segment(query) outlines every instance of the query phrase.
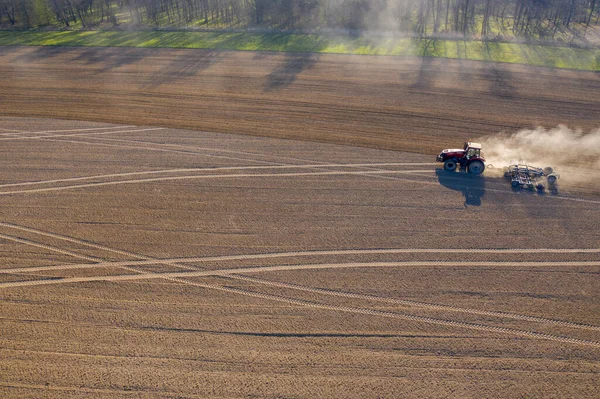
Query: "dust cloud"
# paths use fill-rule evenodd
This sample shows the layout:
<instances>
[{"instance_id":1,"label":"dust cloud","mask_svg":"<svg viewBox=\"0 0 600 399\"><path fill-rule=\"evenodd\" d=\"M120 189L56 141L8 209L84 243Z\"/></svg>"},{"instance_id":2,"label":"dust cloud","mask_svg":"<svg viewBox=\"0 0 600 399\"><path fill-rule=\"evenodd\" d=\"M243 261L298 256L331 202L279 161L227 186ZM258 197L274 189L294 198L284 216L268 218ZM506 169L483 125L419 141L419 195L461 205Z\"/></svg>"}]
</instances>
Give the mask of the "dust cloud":
<instances>
[{"instance_id":1,"label":"dust cloud","mask_svg":"<svg viewBox=\"0 0 600 399\"><path fill-rule=\"evenodd\" d=\"M574 184L593 183L600 175L600 128L585 133L580 130L573 130L563 125L559 125L555 128L547 129L540 127L532 130L528 129L511 134L501 134L480 138L488 166L493 165L492 171L496 168L502 168L511 164L524 163L542 168L551 167L561 176L560 183Z\"/></svg>"}]
</instances>

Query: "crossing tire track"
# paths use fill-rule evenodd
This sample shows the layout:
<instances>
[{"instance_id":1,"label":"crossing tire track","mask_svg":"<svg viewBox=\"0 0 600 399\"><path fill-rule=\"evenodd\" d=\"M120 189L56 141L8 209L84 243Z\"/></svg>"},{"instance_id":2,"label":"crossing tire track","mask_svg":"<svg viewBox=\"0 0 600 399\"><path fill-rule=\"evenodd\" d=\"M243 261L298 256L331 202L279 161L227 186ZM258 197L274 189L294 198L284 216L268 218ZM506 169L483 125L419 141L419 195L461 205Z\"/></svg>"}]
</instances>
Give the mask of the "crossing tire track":
<instances>
[{"instance_id":1,"label":"crossing tire track","mask_svg":"<svg viewBox=\"0 0 600 399\"><path fill-rule=\"evenodd\" d=\"M91 264L68 264L47 266L0 269L0 273L13 273L77 269L104 267L139 266L155 264L172 265L187 263L244 260L253 260L295 257L343 255L394 254L434 253L447 254L453 253L490 254L523 254L534 253L555 254L600 253L600 249L589 248L585 249L574 249L570 248L556 249L551 248L541 249L416 249L377 249L306 251L274 253L233 255L179 258L152 258L126 251L113 249L105 246L50 233L46 233L33 229L0 222L0 226L12 227L21 230L33 232L55 238L67 240L100 249L134 257L141 260L129 261L104 261ZM448 266L448 261L431 261L426 265ZM481 265L481 262L472 262L468 265L463 262L452 263L451 266L460 265L468 266ZM503 262L491 262L496 266L508 266ZM590 265L590 262L576 262L575 266L580 265ZM552 265L559 266L566 262L554 261ZM510 262L512 266L518 266L513 264L519 262ZM548 266L544 261L542 266Z\"/></svg>"},{"instance_id":2,"label":"crossing tire track","mask_svg":"<svg viewBox=\"0 0 600 399\"><path fill-rule=\"evenodd\" d=\"M368 175L385 173L390 174L407 174L421 172L423 170L407 170L397 171L393 170L381 171L336 171L314 172L284 173L272 173L252 174L248 173L220 175L196 175L180 176L162 177L104 182L80 184L76 185L20 190L0 192L0 196L44 192L59 191L82 188L86 188L127 184L133 184L148 183L164 181L172 181L202 179L253 178L299 177L322 176L349 175Z\"/></svg>"},{"instance_id":3,"label":"crossing tire track","mask_svg":"<svg viewBox=\"0 0 600 399\"><path fill-rule=\"evenodd\" d=\"M600 348L600 342L580 339L511 328L492 326L481 324L463 322L426 317L388 311L385 311L356 307L331 305L329 304L282 296L223 286L215 284L199 283L179 278L168 278L168 280L204 288L218 290L263 299L281 302L318 309L385 317L431 324L476 330L495 333L513 335L537 339L549 340L559 342Z\"/></svg>"},{"instance_id":4,"label":"crossing tire track","mask_svg":"<svg viewBox=\"0 0 600 399\"><path fill-rule=\"evenodd\" d=\"M92 134L88 132L86 133L57 134L53 135L33 136L23 136L22 134L27 132L21 132L21 136L12 137L8 137L0 138L0 141L11 140L25 140L44 139L65 137L88 136ZM149 131L159 130L163 130L165 128L155 127L147 128L128 130L119 131L101 132L93 133L95 135L102 135L124 133L131 133ZM34 133L40 133L38 132L31 132Z\"/></svg>"},{"instance_id":5,"label":"crossing tire track","mask_svg":"<svg viewBox=\"0 0 600 399\"><path fill-rule=\"evenodd\" d=\"M54 246L41 243L31 240L13 236L8 235L0 233L0 238L16 242L30 246L41 248L51 251L87 260L95 263L87 264L90 266L94 266L106 261L100 258L84 255L71 251L67 250ZM118 268L143 274L147 272L142 270L131 267L128 265L119 265ZM72 242L80 242L77 240L73 239ZM47 271L53 269L46 269ZM9 272L2 272L5 273L11 273Z\"/></svg>"},{"instance_id":6,"label":"crossing tire track","mask_svg":"<svg viewBox=\"0 0 600 399\"><path fill-rule=\"evenodd\" d=\"M213 271L200 271L195 268L195 272L165 273L152 273L125 266L119 266L124 269L138 274L121 276L105 276L100 281L115 281L119 277L128 277L149 278L153 276L175 282L234 293L306 306L314 308L395 318L448 326L521 336L589 346L600 347L598 342L529 331L478 324L431 318L407 314L344 306L338 306L286 297L260 293L212 284L198 283L178 277L184 275L222 275ZM286 288L298 289L316 293L349 297L361 299L384 301L412 306L418 306L433 310L440 310L490 315L515 318L522 320L535 321L540 321L572 327L599 329L592 326L581 326L576 323L537 318L531 316L506 314L501 312L483 312L455 307L395 299L391 298L387 299L374 296L333 291L282 283L277 283L265 280L235 275L231 272L224 277L254 281L269 285L276 285ZM131 256L144 259L148 262L163 263L159 260L132 253L69 237L25 227L2 223L1 225L60 239ZM54 280L41 280L0 284L0 287L35 285L60 281L99 281L92 278L65 278ZM20 243L41 245L45 248L60 251L64 250L27 240L17 239ZM272 271L273 267L252 268L252 270L267 269ZM99 260L101 259L85 256L90 260ZM5 235L0 235L6 237L15 238Z\"/></svg>"},{"instance_id":7,"label":"crossing tire track","mask_svg":"<svg viewBox=\"0 0 600 399\"><path fill-rule=\"evenodd\" d=\"M467 313L479 315L506 318L578 328L600 331L600 327L570 322L519 314L505 312L487 311L444 305L434 304L416 301L391 298L386 298L370 295L351 293L308 287L295 284L282 283L240 275L230 274L228 278L255 282L267 285L293 289L322 294L386 302L396 304L419 307L427 309ZM148 257L131 252L113 248L66 236L8 223L0 222L0 226L6 227L76 243L90 247L149 261L153 261L159 264L171 265L192 270L199 270L198 268L188 267L179 263L167 263L159 259ZM471 252L498 253L516 253L562 251L570 253L579 252L600 252L600 249L568 249L558 250L544 249L532 250L506 249L496 250L492 249L470 250L453 249L449 250L437 249L422 249L428 253L435 252L452 252L457 253L466 251ZM350 250L344 251L319 251L319 255L362 254L366 252L373 253L396 253L408 251L412 253L421 251L415 250L388 249L388 250L355 251ZM287 256L305 256L315 254L311 251L273 254L266 255ZM260 259L259 255L248 255L244 258L236 257L234 259ZM141 273L140 269L130 268L125 265L120 265L124 269ZM20 270L31 272L26 268ZM86 265L88 266L99 267L95 265ZM111 262L101 262L105 264Z\"/></svg>"},{"instance_id":8,"label":"crossing tire track","mask_svg":"<svg viewBox=\"0 0 600 399\"><path fill-rule=\"evenodd\" d=\"M83 282L91 282L126 281L152 279L190 277L223 276L234 274L241 274L267 272L305 270L341 269L350 268L385 268L408 267L449 267L453 268L460 267L554 267L558 266L569 267L591 266L596 267L600 266L600 261L583 261L515 262L511 261L503 262L492 261L470 262L424 261L406 261L404 262L362 262L311 264L285 265L245 267L215 270L201 270L195 269L190 271L155 273L149 272L142 275L121 275L61 278L47 281L28 281L4 283L0 283L0 288L5 288L29 286L63 284ZM121 267L133 264L165 264L165 261L152 259L138 262L115 262L115 266ZM182 260L175 260L167 264L178 263ZM103 264L89 265L98 267Z\"/></svg>"},{"instance_id":9,"label":"crossing tire track","mask_svg":"<svg viewBox=\"0 0 600 399\"><path fill-rule=\"evenodd\" d=\"M241 275L231 274L227 278L257 283L276 287L285 288L320 294L382 302L394 304L418 307L431 310L436 310L451 312L457 312L478 315L505 318L541 323L550 324L567 327L600 331L600 326L589 325L572 322L513 313L507 312L489 311L445 305L409 300L354 293L311 287L294 284L278 282Z\"/></svg>"},{"instance_id":10,"label":"crossing tire track","mask_svg":"<svg viewBox=\"0 0 600 399\"><path fill-rule=\"evenodd\" d=\"M0 184L0 188L48 184L109 178L142 175L162 174L171 173L206 172L215 172L235 170L258 170L281 169L305 169L322 168L345 167L351 168L358 167L385 166L417 166L430 165L426 163L386 163L372 164L365 163L361 164L320 164L298 165L283 165L261 166L242 166L224 167L202 168L185 168L157 170L133 172L97 175L58 179L12 183L4 184ZM428 169L422 173L432 173Z\"/></svg>"},{"instance_id":11,"label":"crossing tire track","mask_svg":"<svg viewBox=\"0 0 600 399\"><path fill-rule=\"evenodd\" d=\"M102 261L102 259L94 257L83 255L70 251L59 248L45 244L22 238L3 234L0 233L0 238L27 245L31 246L45 249L51 251L87 260L98 263Z\"/></svg>"},{"instance_id":12,"label":"crossing tire track","mask_svg":"<svg viewBox=\"0 0 600 399\"><path fill-rule=\"evenodd\" d=\"M100 140L120 142L140 144L147 144L159 147L177 148L186 149L192 149L200 151L207 151L229 153L261 157L266 158L276 158L280 160L296 161L327 164L327 162L318 161L311 159L278 155L268 154L255 152L223 149L222 148L204 147L199 147L191 145L174 144L166 143L159 143L141 140L121 139L101 137L103 138L89 137L95 140ZM438 165L438 163L432 162L426 163L404 163L404 165L425 165L429 166L434 165ZM370 164L366 164L362 165L355 165L358 167L368 167L373 166ZM203 132L201 133L207 133L214 134L214 132ZM339 164L341 167L343 164Z\"/></svg>"}]
</instances>

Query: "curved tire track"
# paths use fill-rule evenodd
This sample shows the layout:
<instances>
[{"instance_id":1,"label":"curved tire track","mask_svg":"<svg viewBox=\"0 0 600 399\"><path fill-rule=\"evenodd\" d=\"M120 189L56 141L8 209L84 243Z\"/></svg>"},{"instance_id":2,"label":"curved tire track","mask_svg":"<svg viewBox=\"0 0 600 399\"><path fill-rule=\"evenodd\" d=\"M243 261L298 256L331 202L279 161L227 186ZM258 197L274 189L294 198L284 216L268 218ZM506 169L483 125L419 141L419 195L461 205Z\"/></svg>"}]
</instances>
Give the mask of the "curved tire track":
<instances>
[{"instance_id":1,"label":"curved tire track","mask_svg":"<svg viewBox=\"0 0 600 399\"><path fill-rule=\"evenodd\" d=\"M596 342L530 331L491 326L481 324L452 321L392 312L387 312L370 309L344 306L337 306L291 298L220 286L220 285L198 283L176 277L169 277L175 273L151 273L124 266L120 266L125 269L139 274L132 276L144 279L152 274L170 281L207 288L216 289L261 298L287 302L316 308L396 318L435 324L529 337L590 346L600 347L600 343ZM470 313L475 314L514 318L522 320L542 322L571 327L599 330L600 328L594 326L580 325L576 323L540 318L524 315L509 314L502 312L488 312L441 305L430 304L421 302L379 297L368 295L338 292L331 290L318 289L291 284L273 282L266 280L228 274L226 277L258 282L262 284L272 285L318 293L356 298L360 299L375 300L412 306L418 306L429 309ZM1 225L60 239L139 258L144 258L150 262L161 263L160 261L130 252L115 249L69 237L25 227L2 223ZM17 238L18 242L37 246L42 245L46 249L64 251L58 248ZM43 280L44 282L88 280L83 278L67 278L58 280ZM195 272L181 272L176 275L188 275L202 273L212 273L208 271L199 271L195 268ZM14 286L20 282L0 284L0 286ZM116 280L107 277L105 281ZM34 281L23 283L34 283ZM85 257L92 259L99 258Z\"/></svg>"},{"instance_id":2,"label":"curved tire track","mask_svg":"<svg viewBox=\"0 0 600 399\"><path fill-rule=\"evenodd\" d=\"M0 238L23 244L40 248L67 255L87 260L98 263L102 261L102 259L94 257L83 255L56 247L26 239L3 234L0 233Z\"/></svg>"},{"instance_id":3,"label":"curved tire track","mask_svg":"<svg viewBox=\"0 0 600 399\"><path fill-rule=\"evenodd\" d=\"M284 265L249 267L215 270L196 270L184 272L148 273L133 275L121 275L62 278L51 280L10 282L6 283L0 283L0 288L5 288L29 286L63 284L84 282L113 281L125 281L168 278L191 277L224 276L235 274L241 274L280 271L309 270L356 268L376 268L415 267L516 267L543 267L564 266L568 267L579 266L600 266L600 261L515 262L496 262L492 261L478 262L454 262L450 263L445 261L408 261L406 262L362 262L312 264ZM147 260L133 263L137 264L157 264L165 262L158 260ZM122 267L131 264L130 262L115 262L115 266ZM167 263L169 264L178 263L179 260Z\"/></svg>"},{"instance_id":4,"label":"curved tire track","mask_svg":"<svg viewBox=\"0 0 600 399\"><path fill-rule=\"evenodd\" d=\"M282 283L233 274L226 277L236 279L250 281L268 285L330 295L387 302L396 304L421 307L425 309L459 312L480 315L513 319L600 331L600 327L571 322L538 317L505 312L485 311L445 305L434 304L416 301L391 298L385 298L369 295L350 293L307 287L295 284ZM441 252L445 253L450 252L458 253L463 252L506 253L547 252L555 251L572 253L577 252L600 252L600 249L574 249L552 250L548 249L528 250L509 249L499 250L467 250L453 249L449 250L437 249L409 250L393 249L386 250L355 251L319 251L321 255L325 254L330 255L349 254L362 254L366 252L375 253L396 253L409 251L414 252ZM184 266L181 262L169 263L127 251L112 248L82 240L43 231L36 229L0 222L0 226L7 227L84 245L94 248L142 259L150 262L154 261L158 264L168 264L191 270L198 270L197 268ZM262 257L301 256L314 255L314 252L307 251L291 253L267 254L276 256L264 256ZM235 259L260 259L260 255L248 255L242 258L236 256ZM138 269L128 268L125 264L118 266L124 269L141 273ZM50 267L41 267L41 270L65 270ZM30 272L27 267L20 270ZM98 267L94 264L85 266Z\"/></svg>"},{"instance_id":5,"label":"curved tire track","mask_svg":"<svg viewBox=\"0 0 600 399\"><path fill-rule=\"evenodd\" d=\"M203 168L190 168L170 169L146 171L109 174L78 177L48 180L22 182L16 183L0 184L0 188L48 184L99 179L130 176L159 174L172 173L197 172L213 172L232 170L252 170L275 169L302 169L343 167L347 167L351 168L356 167L393 166L420 166L433 165L428 163L374 163L372 164L320 164L298 165L283 165L261 166L241 166L225 167ZM422 171L429 174L432 171Z\"/></svg>"},{"instance_id":6,"label":"curved tire track","mask_svg":"<svg viewBox=\"0 0 600 399\"><path fill-rule=\"evenodd\" d=\"M203 175L181 176L162 177L141 179L126 180L107 182L91 183L67 186L53 187L24 190L20 190L0 192L0 196L43 192L60 191L81 188L88 188L114 185L147 183L163 181L193 180L196 179L215 179L238 178L267 178L290 177L322 176L343 175L361 175L394 174L407 174L425 172L422 170L405 170L401 171L387 170L379 170L375 171L336 171L314 172L282 173L275 173L253 174L248 173L221 175Z\"/></svg>"},{"instance_id":7,"label":"curved tire track","mask_svg":"<svg viewBox=\"0 0 600 399\"><path fill-rule=\"evenodd\" d=\"M551 248L545 249L375 249L353 250L329 250L273 253L200 257L178 258L164 258L160 259L148 257L126 251L113 249L101 245L41 231L0 222L0 226L10 227L25 231L36 232L40 234L81 244L100 249L134 257L142 260L130 261L103 261L91 264L70 264L47 266L0 269L0 273L18 273L57 270L86 269L84 268L107 267L138 266L155 264L174 265L184 263L243 260L254 260L293 257L345 255L390 254L417 253L440 253L444 254L453 253L509 254L518 254L539 253L548 254L552 253L559 254L584 253L600 253L600 249L555 249ZM448 261L430 261L442 267ZM481 262L472 262L468 266L481 264ZM495 265L502 265L506 262L495 262ZM548 262L555 265L565 262ZM454 266L461 263L451 263Z\"/></svg>"},{"instance_id":8,"label":"curved tire track","mask_svg":"<svg viewBox=\"0 0 600 399\"><path fill-rule=\"evenodd\" d=\"M465 313L469 314L513 319L540 323L551 324L560 326L600 331L600 326L589 325L566 321L506 312L489 311L446 305L442 305L418 301L393 298L388 298L370 295L354 293L325 289L309 287L296 284L284 283L261 279L240 275L236 275L232 274L227 276L229 278L262 284L277 287L297 290L314 293L357 299L362 299L381 302L418 307L431 310L436 310Z\"/></svg>"},{"instance_id":9,"label":"curved tire track","mask_svg":"<svg viewBox=\"0 0 600 399\"><path fill-rule=\"evenodd\" d=\"M439 325L469 329L502 334L506 334L573 344L600 348L600 342L567 337L531 331L509 328L492 326L426 317L394 312L347 306L340 306L269 294L240 289L213 284L198 283L177 278L169 278L169 280L190 285L244 295L262 299L270 300L320 309L385 317Z\"/></svg>"},{"instance_id":10,"label":"curved tire track","mask_svg":"<svg viewBox=\"0 0 600 399\"><path fill-rule=\"evenodd\" d=\"M149 131L159 130L163 130L165 128L155 127L147 128L130 130L116 131L105 132L89 133L90 132L83 133L61 134L52 135L36 136L22 136L22 134L29 133L45 133L43 132L20 132L21 135L17 137L8 137L0 138L0 141L11 140L20 140L41 139L63 137L88 136L93 134L96 135L102 135L122 133L129 133Z\"/></svg>"}]
</instances>

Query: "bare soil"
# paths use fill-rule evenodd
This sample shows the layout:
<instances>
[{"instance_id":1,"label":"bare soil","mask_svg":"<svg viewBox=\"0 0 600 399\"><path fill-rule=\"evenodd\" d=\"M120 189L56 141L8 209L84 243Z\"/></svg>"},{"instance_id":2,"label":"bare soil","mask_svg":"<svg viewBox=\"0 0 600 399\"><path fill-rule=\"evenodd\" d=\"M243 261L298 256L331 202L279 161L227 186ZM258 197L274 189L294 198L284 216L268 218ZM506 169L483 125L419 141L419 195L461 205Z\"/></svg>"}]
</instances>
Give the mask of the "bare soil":
<instances>
[{"instance_id":1,"label":"bare soil","mask_svg":"<svg viewBox=\"0 0 600 399\"><path fill-rule=\"evenodd\" d=\"M559 195L513 191L502 178L444 173L425 152L464 139L463 131L495 132L532 124L577 121L586 129L598 122L597 74L475 63L457 63L423 60L324 56L289 55L159 50L1 48L0 63L0 396L8 398L208 398L447 398L592 398L600 388L600 195L584 187L566 185ZM514 92L500 96L488 87L493 68L509 72ZM24 114L67 118L72 120L21 118ZM158 129L168 125L193 127L200 130ZM285 140L303 135L318 142ZM500 103L516 117L501 116ZM75 119L120 122L126 126ZM464 73L467 85L456 80ZM402 148L422 153L391 151Z\"/></svg>"},{"instance_id":2,"label":"bare soil","mask_svg":"<svg viewBox=\"0 0 600 399\"><path fill-rule=\"evenodd\" d=\"M7 47L0 47L0 100L3 115L34 116L169 127L336 143L432 154L466 139L539 126L552 127L562 124L586 130L598 128L600 119L600 73L482 62L443 59L253 52L123 48Z\"/></svg>"}]
</instances>

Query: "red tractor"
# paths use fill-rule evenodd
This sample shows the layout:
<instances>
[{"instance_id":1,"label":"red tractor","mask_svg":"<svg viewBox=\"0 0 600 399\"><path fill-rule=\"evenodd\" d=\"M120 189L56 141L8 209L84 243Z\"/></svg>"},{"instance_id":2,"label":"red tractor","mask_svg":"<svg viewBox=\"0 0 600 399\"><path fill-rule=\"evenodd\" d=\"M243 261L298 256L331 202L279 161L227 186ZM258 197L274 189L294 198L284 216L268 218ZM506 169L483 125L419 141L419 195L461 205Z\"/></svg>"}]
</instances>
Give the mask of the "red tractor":
<instances>
[{"instance_id":1,"label":"red tractor","mask_svg":"<svg viewBox=\"0 0 600 399\"><path fill-rule=\"evenodd\" d=\"M482 174L485 168L485 159L481 151L481 144L472 142L465 142L463 149L445 149L437 156L436 161L444 163L444 169L447 171L455 171L458 166L473 174Z\"/></svg>"}]
</instances>

